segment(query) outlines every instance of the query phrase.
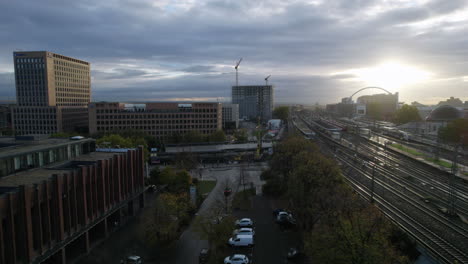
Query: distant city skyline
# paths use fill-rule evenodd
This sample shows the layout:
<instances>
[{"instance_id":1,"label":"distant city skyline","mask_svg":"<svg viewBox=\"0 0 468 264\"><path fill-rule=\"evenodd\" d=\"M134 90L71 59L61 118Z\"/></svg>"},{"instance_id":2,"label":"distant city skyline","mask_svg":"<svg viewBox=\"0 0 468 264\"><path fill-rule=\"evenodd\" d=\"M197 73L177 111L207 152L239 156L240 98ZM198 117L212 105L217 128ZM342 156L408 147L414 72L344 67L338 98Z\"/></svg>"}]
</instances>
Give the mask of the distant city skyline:
<instances>
[{"instance_id":1,"label":"distant city skyline","mask_svg":"<svg viewBox=\"0 0 468 264\"><path fill-rule=\"evenodd\" d=\"M275 85L275 102L280 103L323 104L337 102L364 86L380 86L392 92L399 92L401 101L408 103L415 101L425 104L435 104L452 96L468 101L468 31L467 2L462 0L448 1L388 1L382 2L366 0L352 1L266 1L214 1L208 0L156 1L70 1L60 2L47 0L39 2L6 1L0 11L0 100L15 100L14 72L12 54L16 50L31 51L45 50L82 59L91 62L92 101L230 101L231 86L235 84L234 65L239 58L243 58L239 71L239 85L263 85L265 77L271 74L269 83ZM371 90L361 95L380 92Z\"/></svg>"}]
</instances>

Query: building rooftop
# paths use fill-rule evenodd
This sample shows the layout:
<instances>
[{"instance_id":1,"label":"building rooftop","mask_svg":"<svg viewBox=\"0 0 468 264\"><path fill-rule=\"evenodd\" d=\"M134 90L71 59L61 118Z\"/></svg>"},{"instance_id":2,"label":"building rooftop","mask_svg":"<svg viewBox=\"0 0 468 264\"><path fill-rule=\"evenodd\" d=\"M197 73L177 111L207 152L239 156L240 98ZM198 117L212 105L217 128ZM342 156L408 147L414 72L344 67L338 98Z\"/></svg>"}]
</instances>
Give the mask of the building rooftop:
<instances>
[{"instance_id":1,"label":"building rooftop","mask_svg":"<svg viewBox=\"0 0 468 264\"><path fill-rule=\"evenodd\" d=\"M0 137L0 159L12 156L17 156L23 153L28 153L42 150L43 149L50 149L52 148L75 143L80 142L94 141L94 139L89 138L85 138L76 140L72 140L67 138L36 138L33 136L21 136L15 137Z\"/></svg>"},{"instance_id":2,"label":"building rooftop","mask_svg":"<svg viewBox=\"0 0 468 264\"><path fill-rule=\"evenodd\" d=\"M93 164L99 160L109 159L115 155L122 155L117 153L93 152L88 154L84 154L75 158L71 160L56 164L40 168L23 171L0 178L0 194L4 192L10 191L17 187L21 185L27 185L37 183L41 181L46 180L54 174L62 174L74 169L79 168L80 166Z\"/></svg>"},{"instance_id":3,"label":"building rooftop","mask_svg":"<svg viewBox=\"0 0 468 264\"><path fill-rule=\"evenodd\" d=\"M426 121L449 121L463 117L463 113L456 108L452 106L448 105L443 105L438 107L431 111L429 115L426 117Z\"/></svg>"}]
</instances>

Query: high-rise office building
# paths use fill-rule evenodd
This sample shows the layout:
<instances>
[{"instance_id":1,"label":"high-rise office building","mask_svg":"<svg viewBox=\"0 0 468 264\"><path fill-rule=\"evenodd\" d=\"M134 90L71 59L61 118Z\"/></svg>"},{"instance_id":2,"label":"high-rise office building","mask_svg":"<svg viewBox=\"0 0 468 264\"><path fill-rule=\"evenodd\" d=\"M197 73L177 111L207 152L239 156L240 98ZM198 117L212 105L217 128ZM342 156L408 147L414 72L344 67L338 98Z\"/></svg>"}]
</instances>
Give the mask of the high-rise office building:
<instances>
[{"instance_id":1,"label":"high-rise office building","mask_svg":"<svg viewBox=\"0 0 468 264\"><path fill-rule=\"evenodd\" d=\"M239 114L241 118L245 118L254 119L260 118L262 121L266 121L272 118L272 113L274 101L274 90L272 85L261 85L257 86L232 86L232 104L239 104Z\"/></svg>"},{"instance_id":2,"label":"high-rise office building","mask_svg":"<svg viewBox=\"0 0 468 264\"><path fill-rule=\"evenodd\" d=\"M71 131L86 130L88 125L87 106L91 97L90 74L90 66L88 62L46 51L32 51L28 52L13 52L14 61L17 105L12 110L13 128L18 135L33 134L47 134Z\"/></svg>"},{"instance_id":3,"label":"high-rise office building","mask_svg":"<svg viewBox=\"0 0 468 264\"><path fill-rule=\"evenodd\" d=\"M226 103L222 103L222 118L223 128L226 129L237 129L239 125L239 106L238 104Z\"/></svg>"}]
</instances>

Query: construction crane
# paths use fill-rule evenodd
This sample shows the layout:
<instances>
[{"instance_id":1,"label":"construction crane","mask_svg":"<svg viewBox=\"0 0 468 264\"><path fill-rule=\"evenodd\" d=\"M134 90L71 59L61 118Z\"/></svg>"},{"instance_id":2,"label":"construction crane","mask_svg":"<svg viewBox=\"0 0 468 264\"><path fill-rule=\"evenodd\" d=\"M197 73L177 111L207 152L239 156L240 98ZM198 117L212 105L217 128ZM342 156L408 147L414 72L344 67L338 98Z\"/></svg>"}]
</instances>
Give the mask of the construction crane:
<instances>
[{"instance_id":1,"label":"construction crane","mask_svg":"<svg viewBox=\"0 0 468 264\"><path fill-rule=\"evenodd\" d=\"M240 58L240 59L236 64L235 68L236 72L236 86L238 86L238 68L242 60L242 58Z\"/></svg>"},{"instance_id":2,"label":"construction crane","mask_svg":"<svg viewBox=\"0 0 468 264\"><path fill-rule=\"evenodd\" d=\"M272 76L270 75L265 78L266 84L267 87L268 85L268 79Z\"/></svg>"}]
</instances>

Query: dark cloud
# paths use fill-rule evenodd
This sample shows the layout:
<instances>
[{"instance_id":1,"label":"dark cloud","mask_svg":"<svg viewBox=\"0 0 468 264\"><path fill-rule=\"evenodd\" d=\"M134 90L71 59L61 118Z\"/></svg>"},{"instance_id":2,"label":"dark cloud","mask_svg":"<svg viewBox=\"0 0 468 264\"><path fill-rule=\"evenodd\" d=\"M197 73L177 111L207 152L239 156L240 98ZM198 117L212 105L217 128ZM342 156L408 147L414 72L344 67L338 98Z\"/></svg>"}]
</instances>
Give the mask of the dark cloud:
<instances>
[{"instance_id":1,"label":"dark cloud","mask_svg":"<svg viewBox=\"0 0 468 264\"><path fill-rule=\"evenodd\" d=\"M436 0L420 5L413 3L400 6L390 1L354 0L328 1L318 4L297 1L249 0L150 1L146 0L91 0L69 1L50 0L36 1L16 0L2 2L0 13L0 73L12 70L12 51L16 49L29 50L48 50L90 61L93 69L93 98L118 100L128 98L162 97L166 98L193 97L229 97L234 78L233 64L240 57L245 58L240 69L242 82L262 83L265 75L273 74L272 80L277 86L277 101L333 101L345 96L349 85L360 85L349 81L352 76L328 74L352 68L367 67L394 58L432 70L440 78L462 76L468 56L468 29L467 20L458 21L442 20L421 28L408 25L429 19L436 18L466 9L466 0ZM14 82L0 79L1 94L14 94ZM446 91L458 91L457 84L447 83ZM372 10L380 10L378 15L372 14ZM125 65L129 59L131 66Z\"/></svg>"}]
</instances>

